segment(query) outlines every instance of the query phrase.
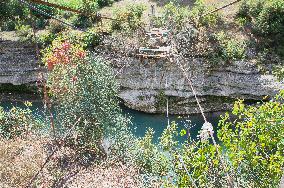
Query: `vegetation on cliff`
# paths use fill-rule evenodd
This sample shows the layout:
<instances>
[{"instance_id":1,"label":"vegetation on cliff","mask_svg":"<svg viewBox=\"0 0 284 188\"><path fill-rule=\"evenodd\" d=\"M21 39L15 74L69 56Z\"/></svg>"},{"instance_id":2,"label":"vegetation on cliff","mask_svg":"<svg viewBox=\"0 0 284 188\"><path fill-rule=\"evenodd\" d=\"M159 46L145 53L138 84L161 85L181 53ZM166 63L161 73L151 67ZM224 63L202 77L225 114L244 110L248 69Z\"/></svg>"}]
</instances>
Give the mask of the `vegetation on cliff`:
<instances>
[{"instance_id":1,"label":"vegetation on cliff","mask_svg":"<svg viewBox=\"0 0 284 188\"><path fill-rule=\"evenodd\" d=\"M88 33L69 31L49 21L50 31L40 36L42 52L42 61L48 73L46 82L42 80L42 91L46 106L45 118L36 117L29 108L33 104L26 102L26 108L13 107L10 111L0 108L0 187L60 187L64 186L123 187L277 187L283 174L284 166L284 90L268 101L251 106L245 105L242 100L236 101L232 110L232 115L226 114L221 117L217 137L219 141L217 144L210 134L214 132L203 126L197 139L191 137L191 129L184 129L178 133L179 124L172 122L166 125L158 143L153 142L153 130L149 129L143 138L135 137L129 127L130 120L122 115L118 100L118 87L109 62L94 55L92 51L99 52L112 50L119 53L128 47L113 44L101 45L105 38L101 33L105 32L112 37L124 40L137 36L136 34L143 31L144 24L143 15L146 7L140 4L113 11L116 19L108 22L107 26L98 26L98 28L88 28ZM225 21L216 13L200 18L199 16L211 10L204 2L198 0L192 10L171 2L161 9L161 17L152 17L153 23L159 26L169 26L175 35L174 41L179 41L178 53L185 55L183 50L188 48L215 62L223 61L227 63L250 58L246 50L256 38L241 40L228 36L216 25ZM266 39L275 41L283 35L283 14L284 4L279 0L259 1L242 2L238 19L244 29L250 25L253 29L253 37L260 36L269 37L258 39L267 45ZM14 9L21 9L15 1L1 3L8 10L1 10L1 28L7 29L12 20L15 27L22 31L21 35L30 38L27 34L31 28L23 22L17 26ZM70 7L80 8L85 11L92 11L112 4L115 1L84 1L71 1ZM46 10L65 17L80 28L86 28L94 21L83 15L77 15L75 18L53 10ZM157 106L164 106L167 101L165 94L161 91L157 99ZM24 19L28 14L25 10L17 13L20 19ZM178 137L186 137L185 142L178 142ZM46 20L35 13L36 20ZM183 27L188 20L192 22L189 27ZM256 52L263 54L264 49ZM269 50L276 50L268 45ZM276 72L281 76L281 70ZM191 32L189 37L187 28ZM101 179L100 183L94 179ZM74 176L79 178L70 179Z\"/></svg>"}]
</instances>

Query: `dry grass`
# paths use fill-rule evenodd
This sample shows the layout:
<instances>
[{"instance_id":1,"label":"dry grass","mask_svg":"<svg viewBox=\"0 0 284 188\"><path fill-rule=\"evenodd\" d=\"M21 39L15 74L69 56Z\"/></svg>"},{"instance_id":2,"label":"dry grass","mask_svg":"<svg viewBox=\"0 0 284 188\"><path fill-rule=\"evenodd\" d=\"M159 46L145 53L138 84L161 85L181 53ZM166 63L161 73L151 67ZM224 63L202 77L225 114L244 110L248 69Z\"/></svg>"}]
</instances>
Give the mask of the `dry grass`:
<instances>
[{"instance_id":1,"label":"dry grass","mask_svg":"<svg viewBox=\"0 0 284 188\"><path fill-rule=\"evenodd\" d=\"M131 188L142 187L142 182L138 170L132 166L127 166L120 163L108 164L101 159L97 164L87 160L72 149L67 147L63 147L55 153L47 164L40 173L32 184L32 187L44 188L47 187L68 187L73 188L82 187L87 188L100 187L105 188L112 187L114 188L127 187ZM0 140L0 188L19 188L27 186L32 178L39 170L49 154L51 150L47 151L50 146L51 140L34 136L24 139L19 138L14 140Z\"/></svg>"},{"instance_id":2,"label":"dry grass","mask_svg":"<svg viewBox=\"0 0 284 188\"><path fill-rule=\"evenodd\" d=\"M83 170L79 172L76 176L76 177L66 184L69 188L75 188L79 187L90 188L94 187L107 188L111 187L114 188L119 188L126 187L131 188L142 187L142 184L139 178L138 172L135 168L126 166L127 165L120 164L116 164L111 166L107 167L99 165L94 166L88 169Z\"/></svg>"},{"instance_id":3,"label":"dry grass","mask_svg":"<svg viewBox=\"0 0 284 188\"><path fill-rule=\"evenodd\" d=\"M20 138L13 140L6 141L2 140L0 142L0 187L24 187L37 171L42 163L45 157L45 153L42 144L43 140L35 139L31 137L28 139L20 139Z\"/></svg>"}]
</instances>

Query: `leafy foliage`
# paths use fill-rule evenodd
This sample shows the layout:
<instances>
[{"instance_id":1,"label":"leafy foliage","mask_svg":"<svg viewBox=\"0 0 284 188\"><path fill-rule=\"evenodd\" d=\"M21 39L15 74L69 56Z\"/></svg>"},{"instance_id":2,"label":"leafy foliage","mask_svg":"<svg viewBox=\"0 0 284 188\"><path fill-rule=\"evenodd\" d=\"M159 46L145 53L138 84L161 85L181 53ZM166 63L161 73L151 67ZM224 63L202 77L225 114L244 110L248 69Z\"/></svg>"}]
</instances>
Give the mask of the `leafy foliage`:
<instances>
[{"instance_id":1,"label":"leafy foliage","mask_svg":"<svg viewBox=\"0 0 284 188\"><path fill-rule=\"evenodd\" d=\"M226 187L232 184L238 187L278 187L283 171L284 163L283 150L284 126L283 122L284 112L283 106L284 92L282 91L274 100L255 106L245 106L242 101L237 101L234 106L233 113L238 119L232 121L227 113L218 124L222 128L218 133L218 137L220 141L217 147L208 140L206 141L193 140L189 137L187 141L179 145L177 141L178 135L177 126L174 122L166 128L161 137L159 145L152 145L153 130L149 130L144 138L141 139L138 144L140 149L136 155L139 156L136 164L147 172L152 174L152 177L159 177L165 187L193 187L194 185L198 187ZM159 169L155 164L160 164ZM183 129L183 135L185 134Z\"/></svg>"},{"instance_id":2,"label":"leafy foliage","mask_svg":"<svg viewBox=\"0 0 284 188\"><path fill-rule=\"evenodd\" d=\"M98 5L101 7L108 6L112 4L116 1L119 1L117 0L97 0Z\"/></svg>"},{"instance_id":3,"label":"leafy foliage","mask_svg":"<svg viewBox=\"0 0 284 188\"><path fill-rule=\"evenodd\" d=\"M254 33L258 38L260 37L262 43L261 47L274 49L275 52L282 57L284 57L284 49L283 45L284 39L284 1L280 0L250 0L248 1L244 1L239 11L239 18L246 22L244 25L248 25L252 27Z\"/></svg>"},{"instance_id":4,"label":"leafy foliage","mask_svg":"<svg viewBox=\"0 0 284 188\"><path fill-rule=\"evenodd\" d=\"M29 12L28 9L22 7L17 0L5 0L0 2L0 8L1 6L0 13L0 22L1 30L11 30L15 29L16 17L19 17L20 19L24 19L28 16Z\"/></svg>"},{"instance_id":5,"label":"leafy foliage","mask_svg":"<svg viewBox=\"0 0 284 188\"><path fill-rule=\"evenodd\" d=\"M1 30L14 30L19 19L23 22L23 26L24 25L32 24L30 22L30 12L28 8L17 0L5 0L0 2L0 8L1 6L0 13L0 24ZM32 20L34 21L36 27L39 28L43 28L46 24L45 19L47 19L47 17L42 15L35 11L31 11L31 15L33 16ZM54 9L44 5L34 5L38 8L48 13L49 14L55 14Z\"/></svg>"},{"instance_id":6,"label":"leafy foliage","mask_svg":"<svg viewBox=\"0 0 284 188\"><path fill-rule=\"evenodd\" d=\"M156 97L156 107L159 108L166 106L167 98L167 96L166 96L164 91L160 91Z\"/></svg>"},{"instance_id":7,"label":"leafy foliage","mask_svg":"<svg viewBox=\"0 0 284 188\"><path fill-rule=\"evenodd\" d=\"M77 134L73 141L75 145L86 147L97 148L104 134L105 130L117 125L122 121L118 121L120 115L120 111L118 106L118 102L116 98L117 92L117 86L109 66L101 60L87 57L87 54L80 45L71 45L68 41L63 42L59 40L56 40L45 55L45 60L47 67L50 71L48 81L48 85L57 116L57 122L58 128L65 130L71 129L74 125L76 121L80 120L75 126L76 134Z\"/></svg>"},{"instance_id":8,"label":"leafy foliage","mask_svg":"<svg viewBox=\"0 0 284 188\"><path fill-rule=\"evenodd\" d=\"M210 27L215 26L220 19L220 16L216 13L210 14L206 16L202 16L205 14L215 9L214 8L214 7L206 5L205 6L205 2L202 0L197 0L194 5L190 12L190 19L195 22L197 22L198 25L203 26L208 26Z\"/></svg>"},{"instance_id":9,"label":"leafy foliage","mask_svg":"<svg viewBox=\"0 0 284 188\"><path fill-rule=\"evenodd\" d=\"M230 122L228 113L223 117L219 124L221 129L218 135L225 147L234 169L239 172L242 177L237 178L245 178L247 182L251 182L255 187L270 187L268 186L276 187L279 183L283 172L284 160L284 115L284 108L283 103L284 92L282 91L274 100L263 104L258 107L250 106L246 108L242 101L235 102L233 114L238 117L238 121Z\"/></svg>"},{"instance_id":10,"label":"leafy foliage","mask_svg":"<svg viewBox=\"0 0 284 188\"><path fill-rule=\"evenodd\" d=\"M162 14L161 18L155 18L155 24L158 26L173 28L177 30L181 30L185 25L188 25L188 21L189 22L197 26L211 26L209 27L216 25L217 21L219 20L219 16L216 13L208 15L204 17L199 17L202 15L208 12L212 9L212 7L205 5L204 1L202 0L197 0L191 10L189 7L185 7L180 5L176 5L176 3L172 2L171 2L167 4L163 7Z\"/></svg>"},{"instance_id":11,"label":"leafy foliage","mask_svg":"<svg viewBox=\"0 0 284 188\"><path fill-rule=\"evenodd\" d=\"M91 28L88 30L89 32L84 34L83 39L84 47L88 49L94 48L96 46L100 45L103 41L103 35L99 34L95 28Z\"/></svg>"},{"instance_id":12,"label":"leafy foliage","mask_svg":"<svg viewBox=\"0 0 284 188\"><path fill-rule=\"evenodd\" d=\"M275 35L283 33L284 29L284 2L281 0L248 0L250 1L245 1L243 2L239 12L240 17L243 17L248 19L248 21L252 23L255 30L260 34L266 36Z\"/></svg>"},{"instance_id":13,"label":"leafy foliage","mask_svg":"<svg viewBox=\"0 0 284 188\"><path fill-rule=\"evenodd\" d=\"M41 126L41 122L35 118L32 114L32 111L28 108L32 105L30 102L26 102L25 104L27 108L23 109L18 107L14 107L9 110L10 111L5 111L1 106L0 109L0 137L8 139L11 139L20 136L33 130L40 127Z\"/></svg>"},{"instance_id":14,"label":"leafy foliage","mask_svg":"<svg viewBox=\"0 0 284 188\"><path fill-rule=\"evenodd\" d=\"M232 38L231 38L224 33L225 32L220 32L214 36L216 41L217 41L216 52L215 50L214 55L216 55L220 57L225 61L229 61L240 60L244 59L246 56L246 43L243 41Z\"/></svg>"},{"instance_id":15,"label":"leafy foliage","mask_svg":"<svg viewBox=\"0 0 284 188\"><path fill-rule=\"evenodd\" d=\"M112 21L112 29L115 30L133 30L131 31L138 29L143 23L141 19L142 19L143 12L145 11L145 6L140 4L136 5L133 4L128 6L124 9L119 9L115 10L114 15L116 20Z\"/></svg>"},{"instance_id":16,"label":"leafy foliage","mask_svg":"<svg viewBox=\"0 0 284 188\"><path fill-rule=\"evenodd\" d=\"M15 27L17 35L19 36L20 40L20 41L25 42L29 42L33 40L33 32L31 26L27 25L23 25L20 21L17 25L16 23L16 27Z\"/></svg>"},{"instance_id":17,"label":"leafy foliage","mask_svg":"<svg viewBox=\"0 0 284 188\"><path fill-rule=\"evenodd\" d=\"M56 34L53 33L47 30L44 32L40 32L42 33L38 34L37 39L38 45L39 43L40 48L44 48L48 46L49 45L51 45L53 40L56 38Z\"/></svg>"},{"instance_id":18,"label":"leafy foliage","mask_svg":"<svg viewBox=\"0 0 284 188\"><path fill-rule=\"evenodd\" d=\"M165 27L166 26L170 28L174 28L181 29L189 15L189 10L187 7L183 7L172 2L170 2L163 7L162 14L161 18L156 20L156 23L157 25Z\"/></svg>"},{"instance_id":19,"label":"leafy foliage","mask_svg":"<svg viewBox=\"0 0 284 188\"><path fill-rule=\"evenodd\" d=\"M159 176L165 176L169 170L168 168L170 162L168 156L164 153L160 152L158 147L153 143L153 139L154 131L150 128L146 133L144 137L138 140L134 148L133 152L133 156L134 156L132 160L137 164L142 171L142 173L158 175Z\"/></svg>"}]
</instances>

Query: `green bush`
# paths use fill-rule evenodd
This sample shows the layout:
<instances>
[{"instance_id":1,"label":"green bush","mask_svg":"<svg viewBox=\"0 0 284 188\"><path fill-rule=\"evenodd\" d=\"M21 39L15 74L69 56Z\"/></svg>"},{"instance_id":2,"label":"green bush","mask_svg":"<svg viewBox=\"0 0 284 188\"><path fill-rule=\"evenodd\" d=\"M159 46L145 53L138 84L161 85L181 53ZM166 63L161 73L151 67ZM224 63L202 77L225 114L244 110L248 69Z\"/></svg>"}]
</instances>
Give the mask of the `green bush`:
<instances>
[{"instance_id":1,"label":"green bush","mask_svg":"<svg viewBox=\"0 0 284 188\"><path fill-rule=\"evenodd\" d=\"M84 32L72 30L63 30L62 32L56 33L51 31L47 31L41 32L40 33L38 37L39 44L40 44L42 48L46 47L51 44L53 40L60 40L62 41L67 40L71 43L76 44L80 44L85 49L91 50L92 49L97 46L101 44L103 40L103 35L99 34L97 28L92 28L88 29L88 32Z\"/></svg>"},{"instance_id":2,"label":"green bush","mask_svg":"<svg viewBox=\"0 0 284 188\"><path fill-rule=\"evenodd\" d=\"M225 61L231 61L242 60L246 58L246 43L243 41L232 38L231 38L224 33L225 32L221 32L217 34L214 37L217 43L217 45L216 50L212 53L214 53L214 56L220 57Z\"/></svg>"},{"instance_id":3,"label":"green bush","mask_svg":"<svg viewBox=\"0 0 284 188\"><path fill-rule=\"evenodd\" d=\"M22 24L26 25L30 24L31 20L35 22L35 26L38 28L42 28L46 25L46 21L47 17L40 14L36 11L32 11L32 15L35 16L31 19L30 18L30 12L26 5L21 4L18 0L5 0L0 2L0 8L1 6L0 13L0 24L1 30L14 30L19 19L20 20L24 23ZM55 14L54 9L47 6L41 5L34 5L38 8L50 14Z\"/></svg>"},{"instance_id":4,"label":"green bush","mask_svg":"<svg viewBox=\"0 0 284 188\"><path fill-rule=\"evenodd\" d=\"M67 26L61 23L56 20L52 19L49 19L49 25L47 29L48 29L53 33L55 34L61 32L65 29L67 28Z\"/></svg>"},{"instance_id":5,"label":"green bush","mask_svg":"<svg viewBox=\"0 0 284 188\"><path fill-rule=\"evenodd\" d=\"M93 19L90 17L83 15L76 15L71 17L71 21L73 25L79 28L85 28L92 27L94 24L95 23Z\"/></svg>"},{"instance_id":6,"label":"green bush","mask_svg":"<svg viewBox=\"0 0 284 188\"><path fill-rule=\"evenodd\" d=\"M15 29L16 19L17 18L26 20L29 14L29 10L23 6L16 0L5 0L0 2L0 24L1 30L13 30Z\"/></svg>"},{"instance_id":7,"label":"green bush","mask_svg":"<svg viewBox=\"0 0 284 188\"><path fill-rule=\"evenodd\" d=\"M138 139L135 145L133 152L133 158L134 162L141 170L143 174L151 174L161 176L161 177L167 175L168 170L169 172L170 161L168 157L165 153L159 151L159 147L154 143L153 142L153 138L154 132L152 129L148 129L144 137Z\"/></svg>"},{"instance_id":8,"label":"green bush","mask_svg":"<svg viewBox=\"0 0 284 188\"><path fill-rule=\"evenodd\" d=\"M95 28L92 28L88 30L88 33L85 33L83 37L83 39L84 47L88 49L91 49L101 44L103 40L103 35L99 34L96 30Z\"/></svg>"},{"instance_id":9,"label":"green bush","mask_svg":"<svg viewBox=\"0 0 284 188\"><path fill-rule=\"evenodd\" d=\"M189 10L187 7L183 7L172 2L170 2L163 7L161 19L160 21L161 23L157 25L162 25L163 27L167 27L181 29L189 15Z\"/></svg>"},{"instance_id":10,"label":"green bush","mask_svg":"<svg viewBox=\"0 0 284 188\"><path fill-rule=\"evenodd\" d=\"M29 102L25 102L26 108L24 109L18 107L14 107L9 110L10 111L5 111L3 107L0 107L0 137L7 139L11 139L31 132L32 130L37 129L42 125L40 121L35 118L32 114L32 112L29 108L32 104Z\"/></svg>"},{"instance_id":11,"label":"green bush","mask_svg":"<svg viewBox=\"0 0 284 188\"><path fill-rule=\"evenodd\" d=\"M56 38L56 34L53 33L47 30L46 31L39 33L39 35L37 37L37 41L40 47L40 48L44 48L53 43L51 42Z\"/></svg>"},{"instance_id":12,"label":"green bush","mask_svg":"<svg viewBox=\"0 0 284 188\"><path fill-rule=\"evenodd\" d=\"M87 52L84 51L82 46L78 45L72 45L67 41L55 40L45 55L44 60L49 71L49 75L47 83L57 116L56 120L57 128L66 131L73 127L76 121L80 120L75 126L75 132L74 137L70 138L72 144L80 148L80 147L89 148L100 150L100 143L107 131L105 131L119 126L122 120L120 113L120 109L118 105L117 94L118 87L112 74L110 67L100 59L96 59L87 56Z\"/></svg>"},{"instance_id":13,"label":"green bush","mask_svg":"<svg viewBox=\"0 0 284 188\"><path fill-rule=\"evenodd\" d=\"M250 0L246 1L243 1L243 2L239 11L239 17L242 17L247 19L252 25L256 33L265 36L271 36L281 34L283 34L284 30L284 1L280 0Z\"/></svg>"},{"instance_id":14,"label":"green bush","mask_svg":"<svg viewBox=\"0 0 284 188\"><path fill-rule=\"evenodd\" d=\"M238 118L237 121L231 121L228 114L224 115L219 123L221 129L218 134L218 136L226 148L227 154L235 171L239 172L238 178L243 178L247 181L252 183L253 187L277 187L283 174L284 160L284 112L283 100L284 98L284 91L283 91L271 101L262 104L257 107L251 106L246 107L243 103L243 101L236 102L234 106L233 113Z\"/></svg>"},{"instance_id":15,"label":"green bush","mask_svg":"<svg viewBox=\"0 0 284 188\"><path fill-rule=\"evenodd\" d=\"M16 31L16 34L20 37L20 41L25 42L29 42L33 41L34 37L33 39L33 31L30 25L24 25L20 22L18 22L15 27Z\"/></svg>"},{"instance_id":16,"label":"green bush","mask_svg":"<svg viewBox=\"0 0 284 188\"><path fill-rule=\"evenodd\" d=\"M214 8L212 7L206 6L203 0L199 0L194 3L194 6L190 9L189 7L185 7L177 4L173 2L171 2L165 5L162 10L162 16L159 18L154 18L154 21L155 25L180 30L186 25L189 23L193 23L197 26L211 26L209 27L216 25L217 21L220 19L217 13L211 14L207 16L199 18L202 15L208 12Z\"/></svg>"},{"instance_id":17,"label":"green bush","mask_svg":"<svg viewBox=\"0 0 284 188\"><path fill-rule=\"evenodd\" d=\"M202 0L197 0L194 4L194 5L190 12L189 16L192 21L197 23L197 25L204 26L208 26L210 27L215 26L220 19L220 16L216 13L210 14L206 16L202 16L202 15L207 13L215 9L213 6L211 6L205 5L204 1ZM200 17L201 16L203 17Z\"/></svg>"},{"instance_id":18,"label":"green bush","mask_svg":"<svg viewBox=\"0 0 284 188\"><path fill-rule=\"evenodd\" d=\"M114 3L114 0L97 0L98 5L101 7L108 6Z\"/></svg>"},{"instance_id":19,"label":"green bush","mask_svg":"<svg viewBox=\"0 0 284 188\"><path fill-rule=\"evenodd\" d=\"M156 107L159 108L164 108L166 105L167 100L167 96L166 96L164 91L160 91L156 97Z\"/></svg>"},{"instance_id":20,"label":"green bush","mask_svg":"<svg viewBox=\"0 0 284 188\"><path fill-rule=\"evenodd\" d=\"M164 131L160 139L160 143L157 145L152 144L153 135L153 131L149 130L144 138L140 139L137 144L138 148L134 151L135 157L133 159L143 172L147 172L152 179L158 178L164 187L228 187L232 185L239 187L277 187L283 174L284 162L284 108L283 104L284 96L284 90L272 100L255 106L245 106L242 101L236 101L232 112L235 118L231 119L229 115L222 116L219 123L220 129L218 133L219 144L215 146L209 139L204 136L202 140L189 138L184 142L179 144L177 140L179 134L177 130L177 124L173 122ZM190 131L181 130L180 135L190 134ZM202 137L200 131L200 139Z\"/></svg>"},{"instance_id":21,"label":"green bush","mask_svg":"<svg viewBox=\"0 0 284 188\"><path fill-rule=\"evenodd\" d=\"M118 9L114 11L114 16L117 20L112 21L112 30L135 30L142 26L142 17L143 13L145 10L145 6L140 4L136 5L133 4L133 5L128 6L124 9Z\"/></svg>"}]
</instances>

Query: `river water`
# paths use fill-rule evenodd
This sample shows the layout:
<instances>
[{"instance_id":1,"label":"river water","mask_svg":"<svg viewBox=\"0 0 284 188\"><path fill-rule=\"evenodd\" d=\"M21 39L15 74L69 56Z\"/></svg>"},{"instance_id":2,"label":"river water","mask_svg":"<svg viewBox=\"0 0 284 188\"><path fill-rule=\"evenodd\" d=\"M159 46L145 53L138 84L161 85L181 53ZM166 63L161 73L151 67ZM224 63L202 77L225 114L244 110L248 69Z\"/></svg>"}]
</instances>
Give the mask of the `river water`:
<instances>
[{"instance_id":1,"label":"river water","mask_svg":"<svg viewBox=\"0 0 284 188\"><path fill-rule=\"evenodd\" d=\"M154 142L158 142L159 138L166 127L168 123L168 119L165 114L150 114L133 110L122 106L122 114L130 118L132 123L128 126L131 126L135 135L140 137L144 136L148 128L152 128L154 131ZM187 130L187 133L189 133L192 139L196 139L199 131L201 128L204 121L201 115L198 114L194 115L189 115L185 116L171 115L169 117L170 122L175 121L178 125L178 130L180 131L183 129ZM218 126L218 122L220 118L220 115L225 113L218 112L220 113L207 113L206 116L209 122L213 123L215 133L217 132ZM33 103L31 109L35 115L43 115L43 109L44 111L43 103L38 101ZM8 110L14 106L24 107L23 102L7 101L3 102L3 100L0 104L3 107ZM186 136L183 137L179 136L178 140L182 141L186 139Z\"/></svg>"}]
</instances>

